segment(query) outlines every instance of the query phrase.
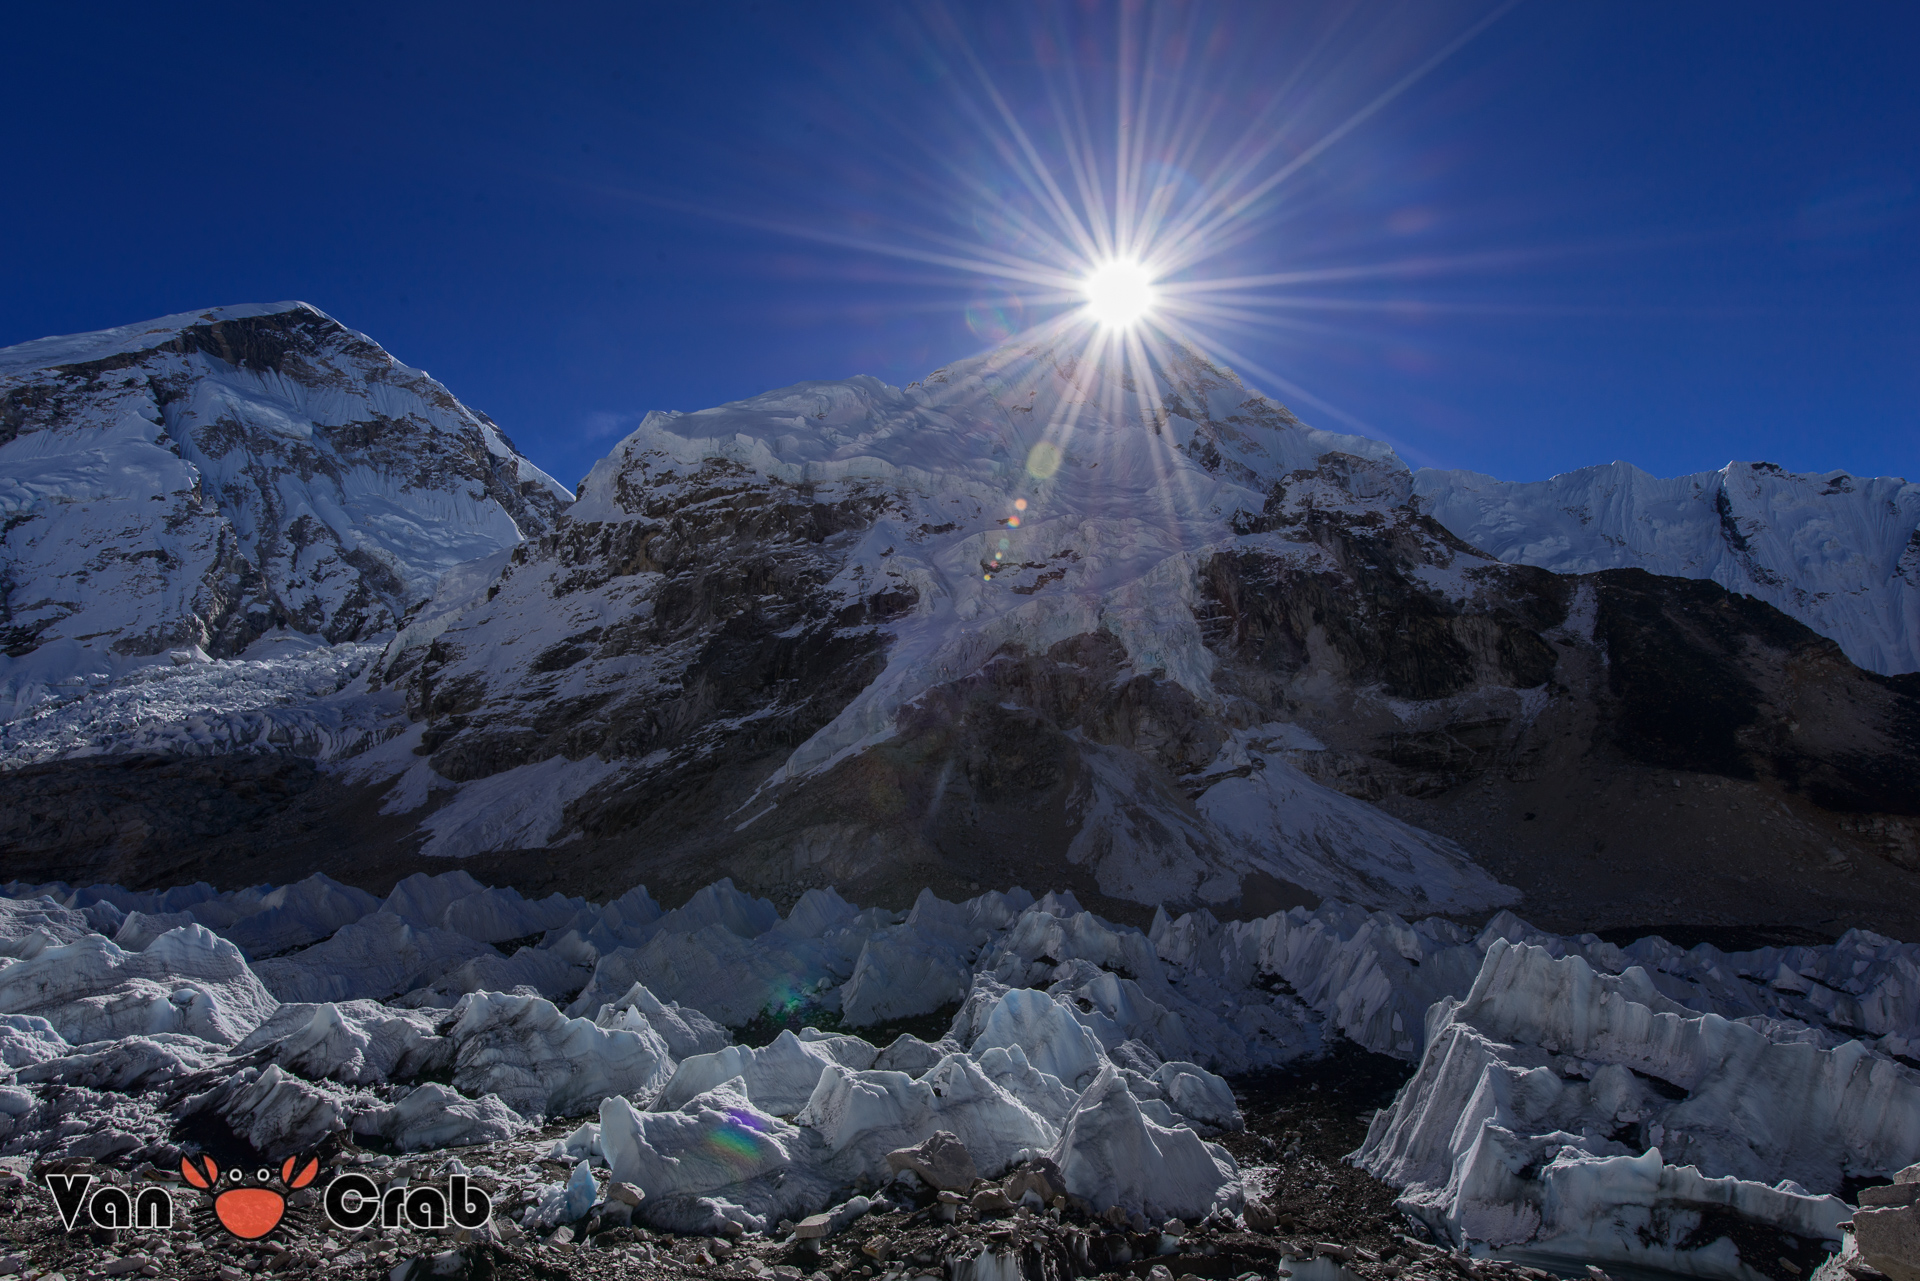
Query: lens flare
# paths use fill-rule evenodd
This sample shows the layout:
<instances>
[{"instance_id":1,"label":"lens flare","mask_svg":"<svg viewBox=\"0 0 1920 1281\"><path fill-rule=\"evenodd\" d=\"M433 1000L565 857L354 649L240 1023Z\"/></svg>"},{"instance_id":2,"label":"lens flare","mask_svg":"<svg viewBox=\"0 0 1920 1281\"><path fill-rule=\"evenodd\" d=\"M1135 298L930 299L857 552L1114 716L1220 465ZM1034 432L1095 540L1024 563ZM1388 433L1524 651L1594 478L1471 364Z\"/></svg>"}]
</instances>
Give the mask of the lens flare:
<instances>
[{"instance_id":1,"label":"lens flare","mask_svg":"<svg viewBox=\"0 0 1920 1281\"><path fill-rule=\"evenodd\" d=\"M1083 283L1082 290L1087 299L1086 310L1089 317L1105 329L1126 329L1135 326L1151 313L1157 297L1151 271L1141 263L1125 259L1115 259L1096 266Z\"/></svg>"}]
</instances>

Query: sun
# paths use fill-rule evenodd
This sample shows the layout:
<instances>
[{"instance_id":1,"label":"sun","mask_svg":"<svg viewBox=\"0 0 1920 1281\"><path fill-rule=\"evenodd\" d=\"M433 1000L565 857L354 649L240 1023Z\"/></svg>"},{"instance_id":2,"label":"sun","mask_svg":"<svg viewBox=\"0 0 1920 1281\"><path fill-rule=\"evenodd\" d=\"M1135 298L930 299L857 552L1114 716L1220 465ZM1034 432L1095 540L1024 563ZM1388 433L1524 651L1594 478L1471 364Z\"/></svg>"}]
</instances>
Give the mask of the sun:
<instances>
[{"instance_id":1,"label":"sun","mask_svg":"<svg viewBox=\"0 0 1920 1281\"><path fill-rule=\"evenodd\" d=\"M1104 328L1125 330L1145 319L1153 309L1156 299L1152 272L1140 262L1128 259L1113 259L1097 266L1083 281L1081 288L1087 300L1086 311L1089 317Z\"/></svg>"}]
</instances>

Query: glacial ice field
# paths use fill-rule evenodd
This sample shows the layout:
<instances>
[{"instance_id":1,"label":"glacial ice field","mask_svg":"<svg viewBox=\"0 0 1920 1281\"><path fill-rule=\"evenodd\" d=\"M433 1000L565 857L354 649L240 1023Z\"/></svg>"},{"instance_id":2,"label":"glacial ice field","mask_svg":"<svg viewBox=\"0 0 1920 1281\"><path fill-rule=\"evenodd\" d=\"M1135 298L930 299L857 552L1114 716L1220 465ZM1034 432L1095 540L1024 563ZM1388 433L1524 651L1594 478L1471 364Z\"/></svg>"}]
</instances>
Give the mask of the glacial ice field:
<instances>
[{"instance_id":1,"label":"glacial ice field","mask_svg":"<svg viewBox=\"0 0 1920 1281\"><path fill-rule=\"evenodd\" d=\"M45 680L31 659L17 663L11 677L20 688L37 691L37 702L12 719L0 719L0 759L13 766L82 757L151 751L195 757L241 752L272 752L328 759L359 752L393 734L404 712L398 694L371 694L348 688L383 651L382 643L321 644L284 631L264 637L241 658L215 661L195 647L128 662L95 655L54 655L45 666ZM0 681L0 703L14 692Z\"/></svg>"},{"instance_id":2,"label":"glacial ice field","mask_svg":"<svg viewBox=\"0 0 1920 1281\"><path fill-rule=\"evenodd\" d=\"M0 888L0 1154L170 1166L214 1125L265 1157L311 1149L338 1131L404 1152L467 1151L579 1117L557 1149L643 1191L634 1221L672 1232L749 1234L848 1204L854 1191L896 1178L889 1154L949 1131L984 1176L1045 1157L1086 1205L1152 1221L1241 1212L1249 1192L1241 1169L1215 1138L1244 1124L1227 1077L1324 1053L1339 1037L1418 1066L1350 1160L1401 1192L1400 1208L1455 1245L1726 1277L1745 1275L1732 1239L1702 1228L1730 1217L1814 1241L1837 1241L1852 1210L1839 1194L1920 1161L1920 947L1853 930L1834 944L1738 952L1547 935L1504 911L1478 931L1330 902L1247 922L1160 913L1146 932L1101 920L1063 893L990 892L956 905L924 891L907 913L854 906L829 889L809 890L787 913L720 880L669 912L638 887L602 905L556 895L534 901L456 871L405 879L384 899L324 878L222 893L202 884L152 892L13 883ZM563 1212L569 1187L559 1183L529 1213ZM936 1040L871 1031L913 1020Z\"/></svg>"}]
</instances>

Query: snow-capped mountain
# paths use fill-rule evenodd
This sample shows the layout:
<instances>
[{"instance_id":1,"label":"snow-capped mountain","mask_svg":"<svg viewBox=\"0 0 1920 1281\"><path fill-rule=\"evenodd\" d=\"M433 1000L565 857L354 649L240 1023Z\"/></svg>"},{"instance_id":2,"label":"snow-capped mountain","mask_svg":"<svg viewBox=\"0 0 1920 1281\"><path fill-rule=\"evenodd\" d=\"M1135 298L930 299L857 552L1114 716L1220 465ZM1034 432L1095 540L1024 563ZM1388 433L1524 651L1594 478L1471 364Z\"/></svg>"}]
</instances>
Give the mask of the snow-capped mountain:
<instances>
[{"instance_id":1,"label":"snow-capped mountain","mask_svg":"<svg viewBox=\"0 0 1920 1281\"><path fill-rule=\"evenodd\" d=\"M414 728L348 769L384 786L388 812L413 812L451 785L457 793L421 821L430 855L578 843L569 857L668 878L726 871L749 884L887 886L1048 872L1119 900L1224 903L1262 892L1340 897L1401 910L1479 911L1514 899L1456 843L1400 821L1360 798L1443 793L1497 765L1522 777L1552 768L1563 739L1618 744L1644 765L1786 774L1852 806L1882 810L1910 775L1780 690L1782 663L1815 663L1817 637L1733 605L1726 633L1701 634L1683 621L1702 602L1646 576L1569 578L1503 562L1458 540L1414 503L1412 474L1383 444L1314 430L1222 369L1188 356L1159 371L1156 385L1050 350L1006 347L899 390L866 378L798 386L696 414L653 414L594 469L555 531L514 551L497 580L462 581L396 640L377 680L404 683ZM1905 696L1840 663L1828 692L1899 743ZM1714 702L1723 682L1744 691L1735 712ZM1671 674L1688 664L1704 679L1675 691Z\"/></svg>"},{"instance_id":2,"label":"snow-capped mountain","mask_svg":"<svg viewBox=\"0 0 1920 1281\"><path fill-rule=\"evenodd\" d=\"M236 657L268 634L306 638L301 645L349 642L390 634L433 590L446 568L499 551L547 529L572 494L521 456L490 420L463 405L438 383L305 303L214 308L89 334L44 339L0 350L0 593L1 679L15 715L42 702L49 688L124 674L177 650L191 659Z\"/></svg>"},{"instance_id":3,"label":"snow-capped mountain","mask_svg":"<svg viewBox=\"0 0 1920 1281\"><path fill-rule=\"evenodd\" d=\"M1710 579L1736 592L1766 601L1838 643L1855 664L1885 674L1920 671L1920 486L1896 477L1862 479L1838 471L1822 474L1788 473L1774 464L1734 462L1719 471L1662 479L1618 461L1530 483L1503 482L1474 472L1420 469L1412 482L1425 510L1460 537L1503 560L1573 574L1630 566L1677 577Z\"/></svg>"},{"instance_id":4,"label":"snow-capped mountain","mask_svg":"<svg viewBox=\"0 0 1920 1281\"><path fill-rule=\"evenodd\" d=\"M43 626L13 671L75 653L137 669L47 698L0 730L18 801L0 805L0 843L23 876L301 876L316 869L379 881L456 856L566 892L641 878L671 894L721 875L782 897L827 884L883 901L1039 880L1105 903L1269 905L1334 898L1395 911L1482 914L1556 878L1607 848L1611 781L1671 770L1748 785L1798 827L1740 810L1752 838L1788 859L1864 846L1912 860L1910 815L1920 794L1920 689L1851 665L1835 646L1758 599L1637 567L1557 573L1473 546L1434 515L1452 493L1377 442L1319 431L1191 353L1143 378L1075 351L1014 343L896 389L869 378L807 383L698 413L655 413L594 468L575 503L448 395L449 419L392 409L399 387L443 391L308 308L153 325L14 350L16 416L43 444L85 453L69 402L231 501L172 500L260 564L223 580L218 560L155 559L59 560L55 521L145 513L124 467L114 501L41 505L32 542L69 613L12 590L13 626ZM1706 816L1623 835L1638 858L1714 860L1722 837ZM221 792L219 757L239 750L309 757L270 804L250 773ZM110 767L141 752L176 757L207 807L189 816L155 795L164 775ZM356 455L339 441L377 421L409 449ZM191 365L183 374L114 380L120 360ZM59 820L72 808L140 816L107 830ZM87 591L106 574L149 585L142 601ZM1810 498L1844 506L1886 482ZM234 605L204 583L251 584ZM167 657L175 634L212 642ZM245 449L217 449L245 423ZM350 851L379 849L377 874Z\"/></svg>"},{"instance_id":5,"label":"snow-capped mountain","mask_svg":"<svg viewBox=\"0 0 1920 1281\"><path fill-rule=\"evenodd\" d=\"M1405 499L1406 470L1378 443L1316 431L1197 358L1168 369L1157 403L1141 399L1109 371L1046 351L1006 350L950 368L903 390L866 378L803 385L697 414L653 414L589 474L579 499L552 534L515 552L499 580L455 611L419 621L396 644L387 679L405 679L418 727L374 757L407 767L394 805L410 807L450 780L462 795L427 819L432 853L546 844L640 826L657 855L706 861L726 846L755 867L845 882L958 859L950 835L1078 867L1105 893L1139 902L1235 900L1260 875L1322 893L1471 910L1513 900L1457 846L1311 781L1287 754L1321 745L1280 721L1278 689L1248 699L1210 638L1210 587L1248 556L1271 578L1341 576L1341 559L1307 532L1318 515L1385 523L1387 504ZM1486 597L1517 573L1414 525L1399 529L1440 591ZM1441 684L1489 683L1489 699L1520 705L1497 657ZM1382 697L1361 696L1371 716L1390 716Z\"/></svg>"}]
</instances>

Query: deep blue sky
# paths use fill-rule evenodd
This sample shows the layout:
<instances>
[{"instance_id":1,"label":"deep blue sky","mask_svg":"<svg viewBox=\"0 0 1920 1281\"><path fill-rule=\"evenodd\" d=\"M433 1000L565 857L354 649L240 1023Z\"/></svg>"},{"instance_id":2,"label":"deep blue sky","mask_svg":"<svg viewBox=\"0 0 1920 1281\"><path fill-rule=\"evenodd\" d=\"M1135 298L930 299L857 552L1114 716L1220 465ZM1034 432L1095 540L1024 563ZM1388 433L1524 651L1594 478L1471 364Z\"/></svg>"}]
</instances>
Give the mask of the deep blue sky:
<instances>
[{"instance_id":1,"label":"deep blue sky","mask_svg":"<svg viewBox=\"0 0 1920 1281\"><path fill-rule=\"evenodd\" d=\"M1005 245L996 206L1019 200L974 114L985 99L964 54L969 48L1043 151L1058 143L1048 92L1107 119L1117 6L969 3L947 30L936 12L841 0L830 4L41 5L11 11L0 110L9 124L0 230L0 345L216 304L302 297L362 330L499 420L533 458L571 484L647 408L699 408L796 381L866 372L900 384L981 347L998 317L1044 314L1009 303L1006 286L858 248L860 241L928 245L933 234ZM1265 273L1444 259L1451 267L1302 285L1231 344L1317 399L1283 395L1312 423L1363 422L1415 461L1526 479L1621 457L1662 475L1716 467L1733 458L1920 478L1920 16L1914 4L1535 0L1520 5L1294 175L1210 270ZM1208 141L1271 134L1279 159L1298 154L1492 8L1484 3L1264 3L1145 7L1157 101L1211 112Z\"/></svg>"}]
</instances>

